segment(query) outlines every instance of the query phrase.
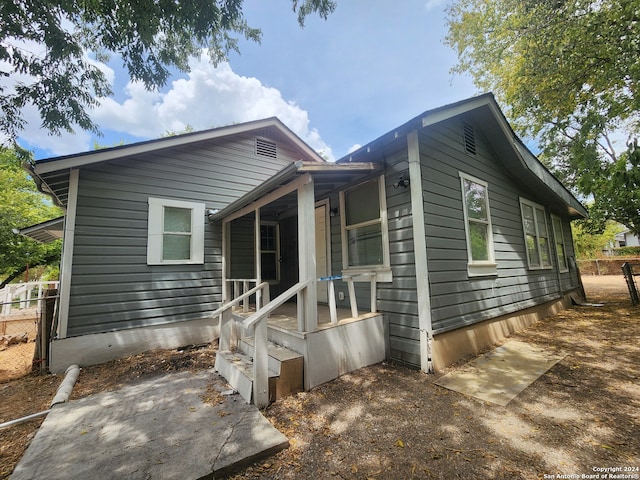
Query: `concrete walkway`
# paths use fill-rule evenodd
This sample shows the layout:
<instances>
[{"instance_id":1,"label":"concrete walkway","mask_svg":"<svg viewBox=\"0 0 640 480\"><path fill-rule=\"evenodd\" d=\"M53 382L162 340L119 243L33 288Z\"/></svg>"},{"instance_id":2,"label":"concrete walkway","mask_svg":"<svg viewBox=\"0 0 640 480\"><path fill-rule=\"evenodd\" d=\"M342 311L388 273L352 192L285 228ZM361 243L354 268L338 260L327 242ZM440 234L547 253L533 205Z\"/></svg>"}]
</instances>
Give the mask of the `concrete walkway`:
<instances>
[{"instance_id":1,"label":"concrete walkway","mask_svg":"<svg viewBox=\"0 0 640 480\"><path fill-rule=\"evenodd\" d=\"M42 478L49 480L91 478L104 480L117 479L181 479L190 480L219 478L288 446L288 439L272 426L253 405L248 405L236 394L221 397L220 393L229 388L224 380L212 370L194 374L183 372L149 380L111 392L93 395L82 399L55 406L44 422L12 475L11 480Z\"/></svg>"}]
</instances>

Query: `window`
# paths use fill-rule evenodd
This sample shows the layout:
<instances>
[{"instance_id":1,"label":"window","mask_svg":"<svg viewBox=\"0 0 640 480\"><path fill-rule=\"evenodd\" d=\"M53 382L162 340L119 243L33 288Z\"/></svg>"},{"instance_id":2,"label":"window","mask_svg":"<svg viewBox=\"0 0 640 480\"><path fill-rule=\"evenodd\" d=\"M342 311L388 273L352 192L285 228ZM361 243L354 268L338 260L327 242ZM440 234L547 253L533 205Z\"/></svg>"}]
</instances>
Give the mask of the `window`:
<instances>
[{"instance_id":1,"label":"window","mask_svg":"<svg viewBox=\"0 0 640 480\"><path fill-rule=\"evenodd\" d=\"M279 233L277 224L272 224L262 223L260 227L260 244L261 266L261 276L263 281L277 282L280 278L279 251Z\"/></svg>"},{"instance_id":2,"label":"window","mask_svg":"<svg viewBox=\"0 0 640 480\"><path fill-rule=\"evenodd\" d=\"M528 264L529 268L533 269L552 268L551 260L549 237L544 207L524 199L520 199L521 210L527 255Z\"/></svg>"},{"instance_id":3,"label":"window","mask_svg":"<svg viewBox=\"0 0 640 480\"><path fill-rule=\"evenodd\" d=\"M358 270L367 271L385 269L390 270L385 191L384 186L384 175L376 179L356 186L340 193L343 252L343 268L347 270Z\"/></svg>"},{"instance_id":4,"label":"window","mask_svg":"<svg viewBox=\"0 0 640 480\"><path fill-rule=\"evenodd\" d=\"M552 221L553 233L555 242L557 259L558 263L558 267L561 272L565 272L568 271L568 266L566 253L566 249L564 241L564 236L563 232L562 221L560 217L553 215L551 217Z\"/></svg>"},{"instance_id":5,"label":"window","mask_svg":"<svg viewBox=\"0 0 640 480\"><path fill-rule=\"evenodd\" d=\"M497 274L493 245L493 238L488 193L488 183L460 172L461 183L468 259L468 272L469 276L492 275Z\"/></svg>"},{"instance_id":6,"label":"window","mask_svg":"<svg viewBox=\"0 0 640 480\"><path fill-rule=\"evenodd\" d=\"M149 208L147 258L148 265L167 264L204 264L204 222L205 208L204 204L166 199L148 198Z\"/></svg>"}]
</instances>

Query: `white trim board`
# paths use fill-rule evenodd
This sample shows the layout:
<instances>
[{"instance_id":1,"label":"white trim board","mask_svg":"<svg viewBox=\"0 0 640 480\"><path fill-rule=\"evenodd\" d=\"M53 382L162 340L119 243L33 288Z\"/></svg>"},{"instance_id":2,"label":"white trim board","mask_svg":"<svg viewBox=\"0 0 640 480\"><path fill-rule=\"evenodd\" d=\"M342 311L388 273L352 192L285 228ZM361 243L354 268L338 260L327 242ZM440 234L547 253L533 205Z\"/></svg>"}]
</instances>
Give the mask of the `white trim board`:
<instances>
[{"instance_id":1,"label":"white trim board","mask_svg":"<svg viewBox=\"0 0 640 480\"><path fill-rule=\"evenodd\" d=\"M70 171L69 180L69 188L65 219L60 275L58 317L58 328L57 334L58 338L66 338L67 334L70 299L70 293L72 277L72 266L74 246L75 228L79 175L79 170L74 169Z\"/></svg>"}]
</instances>

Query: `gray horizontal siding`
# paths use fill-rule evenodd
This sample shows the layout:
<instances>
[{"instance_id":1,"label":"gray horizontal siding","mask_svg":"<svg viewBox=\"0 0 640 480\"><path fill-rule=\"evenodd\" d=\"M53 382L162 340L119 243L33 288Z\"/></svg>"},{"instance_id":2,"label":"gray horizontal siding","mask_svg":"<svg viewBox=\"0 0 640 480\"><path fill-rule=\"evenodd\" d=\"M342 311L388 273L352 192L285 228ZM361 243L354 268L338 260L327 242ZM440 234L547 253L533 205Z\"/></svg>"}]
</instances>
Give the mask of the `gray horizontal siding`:
<instances>
[{"instance_id":1,"label":"gray horizontal siding","mask_svg":"<svg viewBox=\"0 0 640 480\"><path fill-rule=\"evenodd\" d=\"M518 197L535 199L535 195L503 169L480 130L476 128L477 155L473 156L465 152L458 120L426 128L420 135L423 195L432 320L435 333L441 333L538 305L558 298L562 292L576 287L576 277L572 272L558 273L554 254L552 269L532 270L528 268ZM393 282L378 285L378 310L384 312L389 324L391 358L420 367L420 339L413 244L411 205L408 189L394 189L391 184L408 169L406 149L397 150L386 158L387 198ZM488 182L495 256L498 267L496 277L469 277L467 270L467 250L459 171ZM567 256L574 256L568 218L563 218L563 224Z\"/></svg>"},{"instance_id":2,"label":"gray horizontal siding","mask_svg":"<svg viewBox=\"0 0 640 480\"><path fill-rule=\"evenodd\" d=\"M518 197L531 198L531 193L520 187L502 167L479 128L475 128L477 152L475 156L464 152L459 121L455 120L434 126L420 136L420 148L423 171L424 202L432 310L433 331L440 333L527 308L558 298L560 294L559 277L554 261L554 269L528 270ZM466 241L459 171L487 181L493 232L494 250L498 271L495 277L468 277Z\"/></svg>"},{"instance_id":3,"label":"gray horizontal siding","mask_svg":"<svg viewBox=\"0 0 640 480\"><path fill-rule=\"evenodd\" d=\"M393 360L408 364L420 366L420 358L418 300L413 231L413 221L410 192L409 188L394 188L393 184L402 175L406 175L408 168L408 155L406 145L406 139L402 138L403 147L385 158L387 167L385 172L386 182L388 224L389 230L389 244L393 277L392 283L378 283L378 310L384 312L389 325L389 345L390 355Z\"/></svg>"},{"instance_id":4,"label":"gray horizontal siding","mask_svg":"<svg viewBox=\"0 0 640 480\"><path fill-rule=\"evenodd\" d=\"M89 166L80 170L72 272L71 295L67 335L72 336L146 326L205 317L221 302L221 225L207 225L205 237L205 265L146 265L148 197L166 198L205 203L207 208L223 208L301 156L283 143L278 143L278 159L255 156L254 137L246 135L230 141L223 139Z\"/></svg>"}]
</instances>

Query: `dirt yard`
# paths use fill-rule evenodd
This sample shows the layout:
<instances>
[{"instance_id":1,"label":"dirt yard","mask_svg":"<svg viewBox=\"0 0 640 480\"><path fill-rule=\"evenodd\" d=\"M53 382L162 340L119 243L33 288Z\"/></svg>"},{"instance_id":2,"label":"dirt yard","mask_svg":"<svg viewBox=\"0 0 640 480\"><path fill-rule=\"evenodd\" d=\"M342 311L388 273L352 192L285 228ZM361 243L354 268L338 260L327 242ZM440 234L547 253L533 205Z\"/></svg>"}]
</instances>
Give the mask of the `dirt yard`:
<instances>
[{"instance_id":1,"label":"dirt yard","mask_svg":"<svg viewBox=\"0 0 640 480\"><path fill-rule=\"evenodd\" d=\"M19 310L11 321L0 321L0 384L8 380L21 377L30 371L32 367L34 356L37 327L35 319L36 315L36 308L31 309ZM26 342L19 341L15 343L4 340L11 337L24 338Z\"/></svg>"},{"instance_id":2,"label":"dirt yard","mask_svg":"<svg viewBox=\"0 0 640 480\"><path fill-rule=\"evenodd\" d=\"M505 407L482 402L433 385L442 374L429 375L387 363L365 368L307 392L279 401L263 412L290 440L290 448L237 474L233 479L387 479L450 478L479 479L493 478L516 479L567 478L640 478L640 308L631 306L624 281L621 277L584 277L589 302L603 306L578 306L542 321L514 338L570 353ZM215 355L215 345L200 349L150 353L82 370L72 399L176 370L210 368ZM0 422L45 409L61 379L55 376L30 376L0 385ZM40 421L0 430L0 478L8 478ZM615 469L628 477L608 476ZM462 361L443 373L460 368Z\"/></svg>"}]
</instances>

